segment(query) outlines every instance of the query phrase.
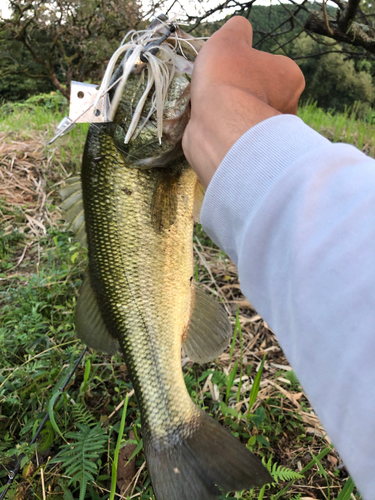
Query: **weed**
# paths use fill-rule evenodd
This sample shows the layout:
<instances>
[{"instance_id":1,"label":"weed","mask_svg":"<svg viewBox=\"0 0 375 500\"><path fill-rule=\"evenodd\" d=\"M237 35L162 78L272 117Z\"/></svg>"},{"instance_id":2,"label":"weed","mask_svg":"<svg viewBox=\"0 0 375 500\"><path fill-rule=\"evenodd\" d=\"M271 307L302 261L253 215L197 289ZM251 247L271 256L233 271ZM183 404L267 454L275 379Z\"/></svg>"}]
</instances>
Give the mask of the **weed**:
<instances>
[{"instance_id":1,"label":"weed","mask_svg":"<svg viewBox=\"0 0 375 500\"><path fill-rule=\"evenodd\" d=\"M55 190L55 194L46 197L45 233L27 225L26 212L35 201L21 201L17 205L3 198L0 208L4 221L0 234L1 281L0 300L0 492L17 458L24 452L28 464L8 493L8 498L43 498L42 481L49 496L57 500L113 498L116 488L116 456L127 442L123 437L133 430L136 446L134 453L137 471L130 496L146 500L154 499L144 460L139 408L135 398L126 399L133 388L120 354L111 357L89 350L69 384L67 394L52 408L58 390L82 350L82 346L75 336L74 309L86 266L86 251L77 244L58 215L57 184L65 174L78 172L87 125L77 127L49 151L43 146L53 134L53 129L66 111L57 99L43 96L1 113L0 131L7 142L9 164L23 161L16 151L19 143L42 144L29 169L36 168L41 174L38 181L46 195ZM221 498L288 500L297 500L305 496L348 500L352 494L359 496L352 481L335 466L339 459L331 445L327 445L325 435L294 373L290 368L272 332L241 294L236 269L227 256L212 243L199 224L195 231L197 247L205 262L196 253L195 280L221 299L231 314L234 336L230 347L216 361L201 367L184 360L184 377L187 389L194 402L222 423L252 451L262 457L274 480L273 484L262 489L226 495ZM336 140L347 140L373 152L373 129L363 121L355 121L349 110L345 115L326 114L310 103L300 108L300 116L319 131ZM28 444L49 407L51 417L34 446Z\"/></svg>"},{"instance_id":2,"label":"weed","mask_svg":"<svg viewBox=\"0 0 375 500\"><path fill-rule=\"evenodd\" d=\"M315 130L334 142L343 142L352 144L370 156L375 157L375 136L374 111L369 111L365 117L360 120L356 119L357 107L355 104L353 108L349 108L343 113L336 113L335 111L327 112L317 107L316 103L312 102L306 102L299 107L298 115L301 119Z\"/></svg>"}]
</instances>

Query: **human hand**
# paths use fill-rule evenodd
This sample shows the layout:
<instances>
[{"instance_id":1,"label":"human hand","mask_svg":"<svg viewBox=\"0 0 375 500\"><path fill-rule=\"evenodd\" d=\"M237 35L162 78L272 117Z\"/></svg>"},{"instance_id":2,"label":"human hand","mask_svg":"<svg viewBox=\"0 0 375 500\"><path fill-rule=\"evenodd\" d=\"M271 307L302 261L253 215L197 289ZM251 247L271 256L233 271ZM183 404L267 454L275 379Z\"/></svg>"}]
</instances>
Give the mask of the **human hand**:
<instances>
[{"instance_id":1,"label":"human hand","mask_svg":"<svg viewBox=\"0 0 375 500\"><path fill-rule=\"evenodd\" d=\"M191 119L185 131L182 144L186 158L206 188L219 165L228 151L239 138L253 126L268 118L283 113L296 114L298 101L305 84L303 75L296 63L286 57L262 52L252 48L252 26L244 17L233 17L208 40L198 55L193 70L191 86Z\"/></svg>"}]
</instances>

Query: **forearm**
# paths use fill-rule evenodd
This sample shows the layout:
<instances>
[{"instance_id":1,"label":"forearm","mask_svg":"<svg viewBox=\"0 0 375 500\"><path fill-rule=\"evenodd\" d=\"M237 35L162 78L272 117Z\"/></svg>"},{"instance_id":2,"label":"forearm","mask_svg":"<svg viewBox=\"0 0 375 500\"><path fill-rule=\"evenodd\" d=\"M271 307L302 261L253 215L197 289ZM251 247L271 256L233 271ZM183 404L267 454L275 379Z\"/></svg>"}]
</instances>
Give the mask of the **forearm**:
<instances>
[{"instance_id":1,"label":"forearm","mask_svg":"<svg viewBox=\"0 0 375 500\"><path fill-rule=\"evenodd\" d=\"M348 145L332 145L293 116L279 116L262 122L244 135L228 153L215 174L208 188L202 210L202 222L209 235L229 254L238 266L242 290L273 330L322 422L366 499L371 500L375 497L375 383L375 364L373 360L375 349L375 162Z\"/></svg>"}]
</instances>

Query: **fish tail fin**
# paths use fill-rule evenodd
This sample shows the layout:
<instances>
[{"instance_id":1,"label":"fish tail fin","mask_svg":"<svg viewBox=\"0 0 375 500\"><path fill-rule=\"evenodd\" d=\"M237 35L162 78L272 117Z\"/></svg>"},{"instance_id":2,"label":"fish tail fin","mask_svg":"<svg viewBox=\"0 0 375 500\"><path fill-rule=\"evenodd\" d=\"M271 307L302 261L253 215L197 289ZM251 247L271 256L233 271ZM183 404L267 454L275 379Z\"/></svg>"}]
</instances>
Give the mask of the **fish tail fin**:
<instances>
[{"instance_id":1,"label":"fish tail fin","mask_svg":"<svg viewBox=\"0 0 375 500\"><path fill-rule=\"evenodd\" d=\"M239 491L255 487L260 487L272 481L271 476L258 458L253 455L239 440L234 437L209 415L201 412L197 423L184 439L176 439L173 444L162 444L144 436L146 459L156 499L161 500L213 500L218 498L220 494L218 486L226 492L233 491Z\"/></svg>"}]
</instances>

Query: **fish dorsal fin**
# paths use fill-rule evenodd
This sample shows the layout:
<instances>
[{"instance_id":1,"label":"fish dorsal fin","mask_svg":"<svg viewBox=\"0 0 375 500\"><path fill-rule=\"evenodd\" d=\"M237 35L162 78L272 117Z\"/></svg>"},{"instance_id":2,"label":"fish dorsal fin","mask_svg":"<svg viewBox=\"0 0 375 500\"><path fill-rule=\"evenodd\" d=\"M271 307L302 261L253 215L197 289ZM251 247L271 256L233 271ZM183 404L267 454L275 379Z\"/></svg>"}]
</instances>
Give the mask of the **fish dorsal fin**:
<instances>
[{"instance_id":1,"label":"fish dorsal fin","mask_svg":"<svg viewBox=\"0 0 375 500\"><path fill-rule=\"evenodd\" d=\"M76 238L83 246L87 246L87 242L85 226L84 212L82 194L81 181L80 177L72 177L67 180L65 187L60 190L60 195L63 200L61 207L64 211L64 217L70 224L70 229L76 234Z\"/></svg>"},{"instance_id":2,"label":"fish dorsal fin","mask_svg":"<svg viewBox=\"0 0 375 500\"><path fill-rule=\"evenodd\" d=\"M75 317L76 334L83 342L93 349L111 354L116 353L119 347L118 341L110 334L105 324L101 313L88 275L87 275L83 282L77 303Z\"/></svg>"},{"instance_id":3,"label":"fish dorsal fin","mask_svg":"<svg viewBox=\"0 0 375 500\"><path fill-rule=\"evenodd\" d=\"M204 197L205 195L205 190L198 178L197 181L195 188L194 198L193 213L194 221L200 223L200 215Z\"/></svg>"},{"instance_id":4,"label":"fish dorsal fin","mask_svg":"<svg viewBox=\"0 0 375 500\"><path fill-rule=\"evenodd\" d=\"M187 331L186 336L183 340L183 346L186 353L192 361L202 364L211 361L220 355L228 345L232 334L232 328L229 319L222 306L210 296L199 288L195 286L193 296L193 304L191 317Z\"/></svg>"}]
</instances>

